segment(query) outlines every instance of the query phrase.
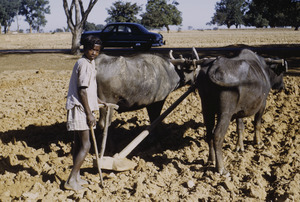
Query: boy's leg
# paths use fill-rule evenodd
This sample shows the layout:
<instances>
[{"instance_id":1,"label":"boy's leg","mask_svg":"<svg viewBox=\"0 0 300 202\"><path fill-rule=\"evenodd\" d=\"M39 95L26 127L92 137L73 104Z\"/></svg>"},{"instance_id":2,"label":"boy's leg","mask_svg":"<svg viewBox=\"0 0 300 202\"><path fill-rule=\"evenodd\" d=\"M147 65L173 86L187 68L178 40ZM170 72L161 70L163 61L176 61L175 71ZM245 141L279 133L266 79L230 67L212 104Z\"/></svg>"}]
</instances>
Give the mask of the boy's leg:
<instances>
[{"instance_id":1,"label":"boy's leg","mask_svg":"<svg viewBox=\"0 0 300 202\"><path fill-rule=\"evenodd\" d=\"M75 131L74 134L74 139L73 156L73 164L74 166L76 162L75 162L79 153L81 148L80 146L81 142L80 135L79 136L78 131ZM77 175L76 180L79 185L84 185L88 184L88 181L81 179L80 174L80 168L77 173Z\"/></svg>"},{"instance_id":2,"label":"boy's leg","mask_svg":"<svg viewBox=\"0 0 300 202\"><path fill-rule=\"evenodd\" d=\"M68 189L78 190L84 188L80 185L85 184L86 181L80 179L80 167L81 167L83 163L85 158L89 151L91 146L89 135L89 130L84 130L86 131L79 131L75 133L74 142L74 143L73 163L74 163L72 170L68 179L65 184L65 188Z\"/></svg>"}]
</instances>

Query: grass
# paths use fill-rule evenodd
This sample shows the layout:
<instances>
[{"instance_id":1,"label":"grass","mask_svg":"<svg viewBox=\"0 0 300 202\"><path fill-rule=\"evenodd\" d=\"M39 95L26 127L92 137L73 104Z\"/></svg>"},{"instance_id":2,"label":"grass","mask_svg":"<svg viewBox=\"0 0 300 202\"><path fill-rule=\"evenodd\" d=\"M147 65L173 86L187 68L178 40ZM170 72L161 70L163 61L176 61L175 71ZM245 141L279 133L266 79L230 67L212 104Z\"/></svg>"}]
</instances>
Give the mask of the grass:
<instances>
[{"instance_id":1,"label":"grass","mask_svg":"<svg viewBox=\"0 0 300 202\"><path fill-rule=\"evenodd\" d=\"M169 47L222 47L226 46L239 45L241 44L249 46L257 46L275 44L287 45L300 44L299 32L295 31L291 29L243 29L239 30L215 30L193 31L173 32L169 34L167 33L162 33L164 37L167 41Z\"/></svg>"},{"instance_id":2,"label":"grass","mask_svg":"<svg viewBox=\"0 0 300 202\"><path fill-rule=\"evenodd\" d=\"M53 70L72 70L73 66L80 56L76 56L65 54L0 54L0 64L1 62L0 72L2 71L13 70L38 70L42 69Z\"/></svg>"},{"instance_id":3,"label":"grass","mask_svg":"<svg viewBox=\"0 0 300 202\"><path fill-rule=\"evenodd\" d=\"M299 46L300 42L300 33L291 29L237 29L229 30L206 30L200 31L196 30L179 32L175 31L168 32L160 32L168 43L163 47L167 48L208 47L242 46L240 45L251 46L276 45L277 46ZM74 56L66 54L52 54L48 53L30 54L0 54L0 72L8 70L24 70L29 69L37 70L41 69L58 70L71 70L75 62L81 56ZM11 49L70 49L72 37L71 33L57 33L53 34L49 33L37 33L35 34L4 34L0 35L0 50ZM298 55L297 58L293 63L298 62Z\"/></svg>"},{"instance_id":4,"label":"grass","mask_svg":"<svg viewBox=\"0 0 300 202\"><path fill-rule=\"evenodd\" d=\"M178 31L171 31L170 33L164 32L160 32L164 37L167 42L166 48L171 47L220 47L241 44L252 46L275 44L291 45L292 44L300 44L300 39L299 32L292 29L243 29L225 30L209 30L199 31L197 30L176 32ZM0 49L70 49L72 37L71 33L44 33L38 34L4 34L0 35Z\"/></svg>"}]
</instances>

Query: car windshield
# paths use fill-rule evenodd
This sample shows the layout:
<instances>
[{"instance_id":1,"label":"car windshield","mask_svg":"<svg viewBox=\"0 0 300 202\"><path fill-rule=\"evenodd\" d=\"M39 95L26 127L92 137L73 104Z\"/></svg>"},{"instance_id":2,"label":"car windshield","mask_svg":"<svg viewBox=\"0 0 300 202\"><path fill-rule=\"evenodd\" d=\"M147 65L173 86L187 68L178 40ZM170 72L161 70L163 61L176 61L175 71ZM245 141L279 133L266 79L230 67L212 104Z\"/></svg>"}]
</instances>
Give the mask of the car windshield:
<instances>
[{"instance_id":1,"label":"car windshield","mask_svg":"<svg viewBox=\"0 0 300 202\"><path fill-rule=\"evenodd\" d=\"M108 26L102 31L105 32L116 32L116 27L113 25L109 26Z\"/></svg>"},{"instance_id":2,"label":"car windshield","mask_svg":"<svg viewBox=\"0 0 300 202\"><path fill-rule=\"evenodd\" d=\"M141 26L138 26L141 31L144 32L148 32L148 31L145 27Z\"/></svg>"}]
</instances>

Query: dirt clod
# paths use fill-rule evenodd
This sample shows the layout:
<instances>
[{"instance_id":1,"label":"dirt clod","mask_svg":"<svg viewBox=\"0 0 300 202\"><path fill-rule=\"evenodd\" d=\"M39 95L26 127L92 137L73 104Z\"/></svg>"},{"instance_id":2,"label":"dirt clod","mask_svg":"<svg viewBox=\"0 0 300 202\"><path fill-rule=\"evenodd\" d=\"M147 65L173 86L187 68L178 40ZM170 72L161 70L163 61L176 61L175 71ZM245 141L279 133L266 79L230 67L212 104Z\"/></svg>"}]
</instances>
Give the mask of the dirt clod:
<instances>
[{"instance_id":1,"label":"dirt clod","mask_svg":"<svg viewBox=\"0 0 300 202\"><path fill-rule=\"evenodd\" d=\"M300 99L299 92L300 78L296 76L289 76L285 81L286 89L278 94L270 93L262 126L262 136L263 146L259 147L255 146L254 139L253 117L245 119L245 152L234 152L237 136L235 129L235 123L231 123L224 142L223 148L226 168L230 173L230 177L225 177L216 173L214 167L207 165L208 152L202 115L201 103L198 95L192 94L169 115L159 127L159 138L150 141L144 140L128 157L138 164L134 170L122 172L103 171L104 187L101 187L97 167L93 167L93 149L88 156L81 170L82 177L90 182L82 192L76 193L72 191L63 190L63 184L66 180L71 170L72 162L71 149L73 137L66 130L65 124L66 118L65 102L71 70L40 70L7 71L0 73L0 96L1 100L0 117L0 199L4 201L18 200L37 201L41 200L52 201L84 200L89 201L158 201L164 199L171 201L273 201L283 200L294 201L300 201L300 163L299 108ZM143 130L149 123L145 109L133 112L115 114L112 125L109 130L109 138L108 143L112 146L105 155L112 155L122 150L124 146ZM171 105L188 88L183 88L172 93L168 98L165 104L164 109Z\"/></svg>"}]
</instances>

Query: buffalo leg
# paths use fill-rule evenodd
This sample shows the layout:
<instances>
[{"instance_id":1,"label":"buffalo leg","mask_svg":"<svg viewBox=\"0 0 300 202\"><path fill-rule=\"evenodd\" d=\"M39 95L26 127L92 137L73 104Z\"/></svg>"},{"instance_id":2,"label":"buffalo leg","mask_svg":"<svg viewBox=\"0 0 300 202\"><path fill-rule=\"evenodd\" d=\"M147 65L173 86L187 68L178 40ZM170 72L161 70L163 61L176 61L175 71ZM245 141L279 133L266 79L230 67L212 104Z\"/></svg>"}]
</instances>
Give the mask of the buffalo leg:
<instances>
[{"instance_id":1,"label":"buffalo leg","mask_svg":"<svg viewBox=\"0 0 300 202\"><path fill-rule=\"evenodd\" d=\"M216 127L214 131L214 147L216 155L216 166L217 170L220 174L224 175L228 174L228 172L225 168L224 166L222 148L223 144L225 135L229 125L231 118L231 117L228 113L224 113L219 116L217 122Z\"/></svg>"},{"instance_id":2,"label":"buffalo leg","mask_svg":"<svg viewBox=\"0 0 300 202\"><path fill-rule=\"evenodd\" d=\"M104 129L106 120L107 111L108 111L106 107L102 108L100 108L99 111L99 122L98 122L101 129ZM112 119L114 110L110 110L110 113L108 126L112 125L111 124Z\"/></svg>"},{"instance_id":3,"label":"buffalo leg","mask_svg":"<svg viewBox=\"0 0 300 202\"><path fill-rule=\"evenodd\" d=\"M237 118L236 120L237 128L238 140L236 146L236 151L242 151L242 152L244 151L243 136L244 130L244 126L243 119L241 118Z\"/></svg>"},{"instance_id":4,"label":"buffalo leg","mask_svg":"<svg viewBox=\"0 0 300 202\"><path fill-rule=\"evenodd\" d=\"M155 103L154 103L146 107L151 124L152 123L160 116L161 111L163 107L164 101L160 101ZM149 137L149 141L151 144L158 140L159 134L159 130L157 126L150 132L151 135Z\"/></svg>"},{"instance_id":5,"label":"buffalo leg","mask_svg":"<svg viewBox=\"0 0 300 202\"><path fill-rule=\"evenodd\" d=\"M213 131L215 123L215 116L214 109L213 109L204 103L202 101L202 104L204 123L206 127L206 136L209 147L209 151L208 164L212 166L215 161L215 152L213 140Z\"/></svg>"},{"instance_id":6,"label":"buffalo leg","mask_svg":"<svg viewBox=\"0 0 300 202\"><path fill-rule=\"evenodd\" d=\"M255 137L255 143L258 145L262 145L262 142L260 134L261 125L261 121L262 117L265 107L264 105L255 115L254 121Z\"/></svg>"},{"instance_id":7,"label":"buffalo leg","mask_svg":"<svg viewBox=\"0 0 300 202\"><path fill-rule=\"evenodd\" d=\"M103 130L105 126L105 121L107 112L106 108L100 108L99 111L99 119L98 123L101 130Z\"/></svg>"}]
</instances>

